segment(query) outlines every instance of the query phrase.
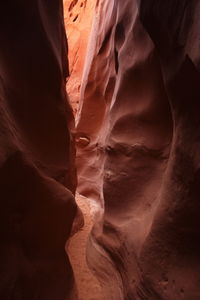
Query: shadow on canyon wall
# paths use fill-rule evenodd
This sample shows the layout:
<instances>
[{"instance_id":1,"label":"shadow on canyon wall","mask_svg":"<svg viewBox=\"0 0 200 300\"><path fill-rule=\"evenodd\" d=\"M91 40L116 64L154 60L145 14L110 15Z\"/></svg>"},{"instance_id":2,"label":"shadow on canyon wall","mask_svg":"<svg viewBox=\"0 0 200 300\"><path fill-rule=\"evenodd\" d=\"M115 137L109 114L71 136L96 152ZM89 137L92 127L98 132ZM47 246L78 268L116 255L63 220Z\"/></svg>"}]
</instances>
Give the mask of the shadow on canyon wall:
<instances>
[{"instance_id":1,"label":"shadow on canyon wall","mask_svg":"<svg viewBox=\"0 0 200 300\"><path fill-rule=\"evenodd\" d=\"M200 4L198 0L170 0L166 2L159 0L98 0L94 9L94 19L82 77L79 109L76 116L76 136L78 183L78 191L98 204L99 210L96 216L96 222L88 242L87 259L91 268L102 284L105 300L158 300L200 300L199 228L200 224L199 190L200 182L200 120L199 35L200 27L199 20ZM62 0L48 2L44 0L24 1L14 0L0 3L0 38L0 191L1 195L0 300L66 300L77 299L72 269L64 249L77 212L74 196L77 184L75 167L74 122L72 110L65 90L66 77L68 76L67 53ZM70 7L74 7L79 2L73 0Z\"/></svg>"}]
</instances>

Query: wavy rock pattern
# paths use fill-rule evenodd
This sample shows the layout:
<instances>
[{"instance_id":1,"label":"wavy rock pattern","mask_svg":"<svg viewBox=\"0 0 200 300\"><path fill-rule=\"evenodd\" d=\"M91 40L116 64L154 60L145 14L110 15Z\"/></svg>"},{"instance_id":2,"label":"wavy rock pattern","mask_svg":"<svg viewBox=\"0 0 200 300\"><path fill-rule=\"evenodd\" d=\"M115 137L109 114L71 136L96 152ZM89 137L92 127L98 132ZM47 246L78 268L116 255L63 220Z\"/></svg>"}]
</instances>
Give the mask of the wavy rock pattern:
<instances>
[{"instance_id":1,"label":"wavy rock pattern","mask_svg":"<svg viewBox=\"0 0 200 300\"><path fill-rule=\"evenodd\" d=\"M87 258L91 268L103 285L105 300L135 300L195 300L200 299L199 281L200 219L199 199L200 195L200 160L199 156L200 126L199 111L200 107L199 12L200 5L198 0L127 0L97 0L92 33L83 75L80 106L77 116L77 163L79 178L79 192L95 200L98 205L96 224L89 239ZM64 249L71 232L72 225L77 212L74 196L76 181L74 162L75 153L72 133L74 129L73 115L65 91L65 78L69 75L66 57L67 53L61 0L47 1L43 0L25 1L14 0L0 3L0 138L0 206L0 300L68 300L77 299L72 269ZM87 1L74 0L68 8L70 13ZM79 18L74 16L74 23Z\"/></svg>"},{"instance_id":2,"label":"wavy rock pattern","mask_svg":"<svg viewBox=\"0 0 200 300\"><path fill-rule=\"evenodd\" d=\"M1 197L0 208L0 299L5 300L55 300L74 299L74 283L72 270L64 249L66 241L70 234L72 224L76 211L76 207L73 194L76 186L74 166L74 148L71 134L69 130L73 125L73 118L71 109L67 101L65 90L65 79L68 73L66 61L66 41L63 21L62 2L58 0L52 1L39 0L35 1L24 1L15 0L1 2L0 7L0 138L0 193Z\"/></svg>"},{"instance_id":3,"label":"wavy rock pattern","mask_svg":"<svg viewBox=\"0 0 200 300\"><path fill-rule=\"evenodd\" d=\"M200 212L198 199L200 195L199 158L200 122L199 111L200 107L199 46L199 1L176 0L178 1L144 0L139 1L99 0L96 7L91 40L83 76L84 80L81 92L82 99L77 119L77 161L79 177L79 192L97 201L101 209L91 236L88 251L88 259L92 268L104 286L105 299L114 300L152 299L173 300L178 299L191 300L200 298L199 279L199 254L200 244L199 229Z\"/></svg>"}]
</instances>

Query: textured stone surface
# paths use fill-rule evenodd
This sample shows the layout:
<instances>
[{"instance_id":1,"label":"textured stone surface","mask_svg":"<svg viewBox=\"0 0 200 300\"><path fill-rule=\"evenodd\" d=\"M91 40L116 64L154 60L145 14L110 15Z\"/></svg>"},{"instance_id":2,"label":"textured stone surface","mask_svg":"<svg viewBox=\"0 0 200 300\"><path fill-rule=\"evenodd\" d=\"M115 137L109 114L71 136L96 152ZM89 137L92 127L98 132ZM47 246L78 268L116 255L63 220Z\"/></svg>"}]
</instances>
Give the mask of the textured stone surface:
<instances>
[{"instance_id":1,"label":"textured stone surface","mask_svg":"<svg viewBox=\"0 0 200 300\"><path fill-rule=\"evenodd\" d=\"M199 279L199 251L200 246L199 227L200 214L199 199L200 193L199 188L200 182L199 171L200 111L199 44L199 1L124 0L98 0L95 11L95 20L83 78L81 107L78 114L77 139L77 161L79 176L79 192L97 200L101 208L98 220L90 238L88 257L91 266L104 286L104 298L111 300L155 299L170 300L180 299L189 300L200 298Z\"/></svg>"},{"instance_id":2,"label":"textured stone surface","mask_svg":"<svg viewBox=\"0 0 200 300\"><path fill-rule=\"evenodd\" d=\"M96 201L95 224L87 248L87 260L103 286L103 299L110 300L196 300L200 299L200 266L199 262L200 240L199 232L200 222L200 166L200 123L199 30L199 0L126 0L100 0L91 2L74 0L66 3L71 23L76 23L84 13L85 3L96 4L94 22L81 87L81 102L77 117L77 162L79 177L79 192ZM77 210L74 200L76 181L72 132L74 128L72 112L65 93L65 79L68 75L66 44L61 0L47 1L43 0L27 1L14 0L0 3L0 196L0 300L68 300L77 299L72 270L64 248L71 231L72 224ZM70 68L77 71L79 81L86 47L85 41L78 57L80 65L70 62ZM72 60L81 41L77 34L72 51Z\"/></svg>"},{"instance_id":3,"label":"textured stone surface","mask_svg":"<svg viewBox=\"0 0 200 300\"><path fill-rule=\"evenodd\" d=\"M12 300L59 300L74 299L74 284L72 270L65 252L65 243L70 234L72 224L76 211L76 207L73 194L76 186L74 167L74 153L71 134L69 130L73 125L73 119L71 109L67 101L65 90L65 77L67 76L66 43L63 20L62 1L58 0L52 1L22 1L15 0L1 2L0 7L0 143L0 266L0 300Z\"/></svg>"},{"instance_id":4,"label":"textured stone surface","mask_svg":"<svg viewBox=\"0 0 200 300\"><path fill-rule=\"evenodd\" d=\"M68 43L69 77L67 83L67 91L75 114L79 105L80 97L80 90L82 78L82 74L84 66L86 52L87 50L88 40L91 28L93 16L93 11L95 6L96 0L64 0L64 8L65 26L67 35Z\"/></svg>"}]
</instances>

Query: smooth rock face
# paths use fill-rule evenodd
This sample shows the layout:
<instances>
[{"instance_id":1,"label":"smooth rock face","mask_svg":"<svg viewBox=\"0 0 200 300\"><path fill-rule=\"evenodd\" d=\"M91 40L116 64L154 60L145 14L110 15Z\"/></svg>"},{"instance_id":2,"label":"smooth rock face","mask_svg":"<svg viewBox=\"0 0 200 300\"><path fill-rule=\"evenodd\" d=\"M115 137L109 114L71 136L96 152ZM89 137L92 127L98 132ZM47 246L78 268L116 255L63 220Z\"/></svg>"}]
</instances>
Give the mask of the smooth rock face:
<instances>
[{"instance_id":1,"label":"smooth rock face","mask_svg":"<svg viewBox=\"0 0 200 300\"><path fill-rule=\"evenodd\" d=\"M73 127L73 121L72 112L67 101L65 90L65 79L68 73L66 55L66 41L63 20L62 1L58 0L50 1L22 1L15 0L1 2L0 7L0 143L0 266L0 300L59 300L74 299L74 283L72 271L68 258L65 252L65 243L69 236L76 211L76 207L73 194L76 186L74 166L74 152L71 133L69 129Z\"/></svg>"},{"instance_id":2,"label":"smooth rock face","mask_svg":"<svg viewBox=\"0 0 200 300\"><path fill-rule=\"evenodd\" d=\"M99 206L99 215L96 211L96 223L89 240L87 260L103 286L105 300L196 300L200 299L200 266L199 262L200 242L199 230L200 224L200 155L200 119L199 112L200 106L199 13L200 5L198 0L126 0L97 0L93 28L84 71L81 92L81 103L77 117L77 162L79 178L79 192L95 200ZM73 195L76 189L73 138L71 133L74 129L72 112L65 93L65 79L68 75L66 44L61 0L47 1L43 0L27 1L3 1L0 5L0 193L0 300L71 300L76 298L73 274L69 261L64 249L77 211ZM85 1L73 0L69 6L69 12L83 9ZM79 19L72 13L72 23Z\"/></svg>"},{"instance_id":3,"label":"smooth rock face","mask_svg":"<svg viewBox=\"0 0 200 300\"><path fill-rule=\"evenodd\" d=\"M200 168L199 144L200 138L200 81L199 70L200 66L199 53L200 48L199 1L127 0L98 0L95 12L95 20L83 76L84 80L81 93L82 100L77 119L77 162L79 177L79 192L98 201L101 209L99 220L93 230L88 248L88 261L104 287L104 298L109 300L134 299L191 300L200 299L200 265L199 261L200 241L199 231L200 223Z\"/></svg>"}]
</instances>

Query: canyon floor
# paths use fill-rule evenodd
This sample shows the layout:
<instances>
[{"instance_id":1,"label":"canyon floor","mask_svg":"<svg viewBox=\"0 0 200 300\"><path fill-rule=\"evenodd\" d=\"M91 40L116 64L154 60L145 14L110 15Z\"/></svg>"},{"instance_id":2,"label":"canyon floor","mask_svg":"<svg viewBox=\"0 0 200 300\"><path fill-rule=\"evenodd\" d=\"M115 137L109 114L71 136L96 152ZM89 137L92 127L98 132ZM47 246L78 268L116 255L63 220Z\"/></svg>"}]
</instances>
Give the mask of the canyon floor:
<instances>
[{"instance_id":1,"label":"canyon floor","mask_svg":"<svg viewBox=\"0 0 200 300\"><path fill-rule=\"evenodd\" d=\"M93 225L92 206L90 200L80 195L76 195L76 201L83 213L85 223L83 228L70 239L68 251L71 263L72 264L76 280L78 290L79 300L103 300L101 293L101 289L100 285L98 281L95 277L90 271L87 265L86 258L86 245L88 237Z\"/></svg>"}]
</instances>

